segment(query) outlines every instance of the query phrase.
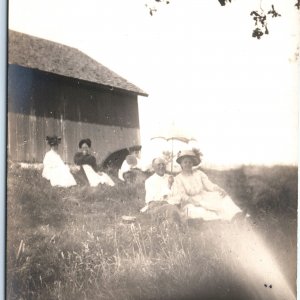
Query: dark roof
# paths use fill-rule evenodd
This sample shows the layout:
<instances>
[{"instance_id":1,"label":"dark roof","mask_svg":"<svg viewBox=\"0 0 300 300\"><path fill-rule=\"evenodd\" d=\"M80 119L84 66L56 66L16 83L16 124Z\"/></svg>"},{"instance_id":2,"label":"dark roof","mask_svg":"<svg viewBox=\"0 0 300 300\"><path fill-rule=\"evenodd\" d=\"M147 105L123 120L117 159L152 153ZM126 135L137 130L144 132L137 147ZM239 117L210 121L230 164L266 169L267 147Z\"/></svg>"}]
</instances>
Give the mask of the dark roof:
<instances>
[{"instance_id":1,"label":"dark roof","mask_svg":"<svg viewBox=\"0 0 300 300\"><path fill-rule=\"evenodd\" d=\"M68 77L74 78L124 90L135 93L139 95L148 96L144 91L139 88L93 59L86 55L82 52L74 48L47 40L35 37L22 33L10 30L9 29L8 44L8 60L9 64L14 64L30 68L57 74Z\"/></svg>"}]
</instances>

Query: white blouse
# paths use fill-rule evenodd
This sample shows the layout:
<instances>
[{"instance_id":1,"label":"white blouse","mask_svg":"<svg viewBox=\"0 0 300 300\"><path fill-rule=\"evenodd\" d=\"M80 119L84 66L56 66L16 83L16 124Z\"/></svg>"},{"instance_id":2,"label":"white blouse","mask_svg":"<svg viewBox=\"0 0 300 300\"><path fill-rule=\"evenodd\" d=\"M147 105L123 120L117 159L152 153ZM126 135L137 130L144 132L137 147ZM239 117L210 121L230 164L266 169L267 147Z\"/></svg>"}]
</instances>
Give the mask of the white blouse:
<instances>
[{"instance_id":1,"label":"white blouse","mask_svg":"<svg viewBox=\"0 0 300 300\"><path fill-rule=\"evenodd\" d=\"M205 191L218 191L220 188L215 184L210 181L206 174L199 170L195 170L189 175L180 173L174 178L174 182L172 186L170 197L170 203L174 204L178 204L182 201L187 201L191 197L198 195Z\"/></svg>"},{"instance_id":2,"label":"white blouse","mask_svg":"<svg viewBox=\"0 0 300 300\"><path fill-rule=\"evenodd\" d=\"M145 181L145 187L146 193L145 202L148 203L152 201L161 201L166 199L164 198L170 194L169 184L168 181L170 176L166 174L162 176L160 176L155 173Z\"/></svg>"}]
</instances>

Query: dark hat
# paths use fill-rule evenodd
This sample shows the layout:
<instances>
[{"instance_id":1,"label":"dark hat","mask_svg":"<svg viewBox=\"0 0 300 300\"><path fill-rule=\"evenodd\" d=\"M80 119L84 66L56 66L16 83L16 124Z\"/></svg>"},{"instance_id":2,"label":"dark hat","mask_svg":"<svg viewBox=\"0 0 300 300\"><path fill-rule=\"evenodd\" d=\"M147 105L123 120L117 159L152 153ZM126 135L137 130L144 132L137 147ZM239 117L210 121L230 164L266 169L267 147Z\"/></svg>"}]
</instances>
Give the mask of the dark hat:
<instances>
[{"instance_id":1,"label":"dark hat","mask_svg":"<svg viewBox=\"0 0 300 300\"><path fill-rule=\"evenodd\" d=\"M140 151L142 147L141 145L134 145L136 146L132 146L128 148L129 152L138 151Z\"/></svg>"},{"instance_id":2,"label":"dark hat","mask_svg":"<svg viewBox=\"0 0 300 300\"><path fill-rule=\"evenodd\" d=\"M87 144L90 149L91 145L91 141L88 137L87 139L84 139L80 140L79 144L79 148L81 148L83 144Z\"/></svg>"},{"instance_id":3,"label":"dark hat","mask_svg":"<svg viewBox=\"0 0 300 300\"><path fill-rule=\"evenodd\" d=\"M61 137L58 137L55 135L51 136L47 136L46 139L46 140L50 146L54 146L59 144L61 141Z\"/></svg>"},{"instance_id":4,"label":"dark hat","mask_svg":"<svg viewBox=\"0 0 300 300\"><path fill-rule=\"evenodd\" d=\"M187 157L191 158L194 166L196 166L200 164L201 160L200 155L201 157L202 153L198 151L190 150L183 150L185 151L180 151L178 154L178 159L177 157L176 161L179 165L183 159L183 158Z\"/></svg>"}]
</instances>

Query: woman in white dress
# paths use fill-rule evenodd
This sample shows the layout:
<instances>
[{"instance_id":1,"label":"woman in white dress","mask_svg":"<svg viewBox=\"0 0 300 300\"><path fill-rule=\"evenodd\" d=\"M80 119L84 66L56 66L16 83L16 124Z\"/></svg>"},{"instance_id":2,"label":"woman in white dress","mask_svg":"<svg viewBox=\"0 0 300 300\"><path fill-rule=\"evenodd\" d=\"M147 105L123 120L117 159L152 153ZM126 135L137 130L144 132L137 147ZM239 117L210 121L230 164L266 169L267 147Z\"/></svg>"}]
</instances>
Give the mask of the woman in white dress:
<instances>
[{"instance_id":1,"label":"woman in white dress","mask_svg":"<svg viewBox=\"0 0 300 300\"><path fill-rule=\"evenodd\" d=\"M128 148L129 152L122 164L122 165L118 172L118 178L123 181L127 183L134 183L136 179L138 172L142 170L141 162L140 157L140 152L142 147L139 145Z\"/></svg>"},{"instance_id":2,"label":"woman in white dress","mask_svg":"<svg viewBox=\"0 0 300 300\"><path fill-rule=\"evenodd\" d=\"M237 214L242 212L240 208L236 205L223 189L209 180L206 174L199 170L194 170L193 167L199 165L201 161L200 157L201 153L196 151L188 150L180 152L176 161L181 165L182 172L175 177L168 203L174 204L180 204L182 210L186 217L193 219L198 218L205 220L216 220L220 219L225 220L230 220Z\"/></svg>"},{"instance_id":3,"label":"woman in white dress","mask_svg":"<svg viewBox=\"0 0 300 300\"><path fill-rule=\"evenodd\" d=\"M45 154L43 161L43 169L42 176L48 180L49 180L51 185L53 186L66 187L75 186L76 182L73 176L70 171L69 167L64 163L57 151L59 143L61 142L61 138L54 135L55 136L47 136L46 139L51 149Z\"/></svg>"}]
</instances>

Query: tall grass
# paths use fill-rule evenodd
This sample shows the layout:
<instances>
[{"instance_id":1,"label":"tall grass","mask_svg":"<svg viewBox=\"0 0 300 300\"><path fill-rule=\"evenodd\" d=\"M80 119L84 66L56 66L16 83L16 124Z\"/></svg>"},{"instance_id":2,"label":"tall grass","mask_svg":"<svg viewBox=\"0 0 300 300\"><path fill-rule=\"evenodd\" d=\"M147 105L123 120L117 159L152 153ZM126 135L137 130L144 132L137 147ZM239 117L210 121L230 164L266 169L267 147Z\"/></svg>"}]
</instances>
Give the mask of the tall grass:
<instances>
[{"instance_id":1,"label":"tall grass","mask_svg":"<svg viewBox=\"0 0 300 300\"><path fill-rule=\"evenodd\" d=\"M254 299L253 285L245 283L246 274L241 273L239 263L232 254L234 249L225 242L224 237L233 236L242 225L230 224L223 222L200 223L186 226L185 230L167 222L153 223L149 216L139 213L139 209L144 205L144 189L142 180L130 186L119 183L114 187L100 186L96 188L75 187L70 189L52 188L41 176L40 171L10 167L8 175L7 223L7 299L200 299ZM276 258L284 275L295 291L296 265L297 168L288 167L260 168L249 167L228 171L207 171L210 177L228 191L239 205L248 209L252 217L252 225L245 227L244 233L250 228L259 232ZM122 215L137 215L137 222L130 224L122 222Z\"/></svg>"}]
</instances>

